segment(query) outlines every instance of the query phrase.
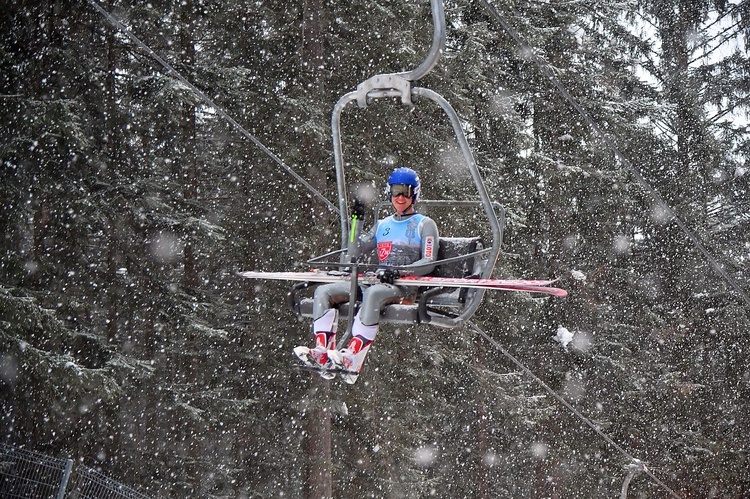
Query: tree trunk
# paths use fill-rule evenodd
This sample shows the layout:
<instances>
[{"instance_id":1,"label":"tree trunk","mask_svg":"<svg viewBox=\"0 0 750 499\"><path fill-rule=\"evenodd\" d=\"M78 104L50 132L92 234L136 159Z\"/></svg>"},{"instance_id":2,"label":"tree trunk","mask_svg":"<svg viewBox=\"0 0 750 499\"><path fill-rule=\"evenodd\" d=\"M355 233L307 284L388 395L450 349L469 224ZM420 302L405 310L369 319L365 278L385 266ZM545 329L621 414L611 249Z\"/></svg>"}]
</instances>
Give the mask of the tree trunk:
<instances>
[{"instance_id":1,"label":"tree trunk","mask_svg":"<svg viewBox=\"0 0 750 499\"><path fill-rule=\"evenodd\" d=\"M309 414L306 422L308 430L308 439L309 465L306 478L306 497L313 499L328 498L333 497L332 486L331 433L330 388L330 382L316 376L314 383L315 387L313 396L315 400L315 408Z\"/></svg>"},{"instance_id":2,"label":"tree trunk","mask_svg":"<svg viewBox=\"0 0 750 499\"><path fill-rule=\"evenodd\" d=\"M484 395L480 392L475 399L475 411L477 422L475 436L477 459L475 495L476 499L488 499L491 497L490 490L490 449L488 446L489 437L488 424L488 413L487 406ZM475 358L475 365L482 368L485 364L486 347L483 338L477 336L475 342L476 353Z\"/></svg>"},{"instance_id":3,"label":"tree trunk","mask_svg":"<svg viewBox=\"0 0 750 499\"><path fill-rule=\"evenodd\" d=\"M115 48L117 43L113 31L108 29L106 38L107 58L107 73L104 106L105 110L104 119L104 127L106 140L105 149L109 159L108 163L99 174L109 182L113 179L113 171L120 168L120 131L117 106L116 82L117 57ZM117 339L121 292L118 281L117 270L120 259L120 249L119 233L121 229L119 225L121 221L116 213L109 221L108 232L106 236L108 267L107 285L108 307L107 337L110 344L115 344ZM114 205L115 210L119 211L121 203L117 202Z\"/></svg>"},{"instance_id":4,"label":"tree trunk","mask_svg":"<svg viewBox=\"0 0 750 499\"><path fill-rule=\"evenodd\" d=\"M307 488L306 497L318 499L332 496L331 427L330 400L330 382L322 379L316 379L316 407L307 414L309 464L306 479ZM323 60L324 53L323 34L323 25L325 17L322 0L304 0L301 56L302 72L312 80L312 91L321 97L324 93ZM325 186L325 173L320 164L321 152L320 154L321 143L309 132L302 140L308 162L307 167L308 178L317 189Z\"/></svg>"},{"instance_id":5,"label":"tree trunk","mask_svg":"<svg viewBox=\"0 0 750 499\"><path fill-rule=\"evenodd\" d=\"M196 200L198 190L197 181L196 140L196 108L188 99L183 105L181 121L182 141L185 149L181 159L183 172L183 194L185 199L189 201ZM196 53L193 39L194 23L194 6L192 0L185 0L181 7L180 17L181 21L181 29L179 38L181 51L185 67L194 68ZM199 285L193 244L189 233L184 248L183 260L184 268L183 283L186 287L193 288Z\"/></svg>"}]
</instances>

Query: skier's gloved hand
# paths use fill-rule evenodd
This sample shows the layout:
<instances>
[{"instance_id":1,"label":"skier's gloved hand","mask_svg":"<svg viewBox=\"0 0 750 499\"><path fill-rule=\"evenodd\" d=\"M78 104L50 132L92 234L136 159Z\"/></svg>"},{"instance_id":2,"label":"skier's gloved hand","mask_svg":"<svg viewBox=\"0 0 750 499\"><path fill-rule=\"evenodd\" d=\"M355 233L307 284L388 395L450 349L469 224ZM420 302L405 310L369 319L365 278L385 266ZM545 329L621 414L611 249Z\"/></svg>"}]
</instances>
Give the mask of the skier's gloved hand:
<instances>
[{"instance_id":1,"label":"skier's gloved hand","mask_svg":"<svg viewBox=\"0 0 750 499\"><path fill-rule=\"evenodd\" d=\"M376 277L383 283L390 284L394 284L394 281L400 277L400 274L398 270L387 268L381 269L376 270Z\"/></svg>"},{"instance_id":2,"label":"skier's gloved hand","mask_svg":"<svg viewBox=\"0 0 750 499\"><path fill-rule=\"evenodd\" d=\"M364 219L367 207L366 207L365 203L358 199L354 198L352 203L351 210L351 215L355 217L360 220Z\"/></svg>"}]
</instances>

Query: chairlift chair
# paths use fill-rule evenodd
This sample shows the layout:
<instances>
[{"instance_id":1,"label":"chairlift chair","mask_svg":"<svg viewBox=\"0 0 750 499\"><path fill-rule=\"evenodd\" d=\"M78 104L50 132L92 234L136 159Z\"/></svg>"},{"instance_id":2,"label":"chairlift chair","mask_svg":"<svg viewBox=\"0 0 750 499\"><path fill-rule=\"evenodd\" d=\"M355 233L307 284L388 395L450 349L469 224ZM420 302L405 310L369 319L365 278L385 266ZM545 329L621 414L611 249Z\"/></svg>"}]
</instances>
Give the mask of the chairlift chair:
<instances>
[{"instance_id":1,"label":"chairlift chair","mask_svg":"<svg viewBox=\"0 0 750 499\"><path fill-rule=\"evenodd\" d=\"M357 296L356 277L358 271L374 268L374 265L359 262L349 240L353 222L349 212L349 194L346 181L340 125L342 110L355 101L360 108L366 108L381 99L398 99L403 105L413 106L415 101L426 98L437 104L445 113L449 119L466 166L477 192L478 199L470 201L442 200L417 200L417 209L424 214L437 207L449 207L453 209L482 209L491 231L489 245L481 236L446 237L442 229L439 244L437 268L432 275L447 277L465 277L490 278L501 250L504 215L504 208L498 203L492 202L477 167L457 114L450 104L439 94L426 88L417 87L412 84L427 74L436 64L445 44L445 20L442 0L431 0L434 27L432 46L425 61L412 72L376 75L358 85L356 89L340 98L334 107L331 120L335 167L338 191L342 246L340 250L307 260L311 267L344 267L353 272L352 296ZM381 311L381 323L421 324L426 323L445 328L458 328L477 311L484 296L485 289L450 288L422 288L415 302L388 305ZM294 286L288 296L289 305L301 317L312 317L312 299L302 291L313 288L316 284L304 282ZM346 303L339 306L341 312L348 314L350 328L356 307ZM375 207L374 220L378 219L379 210L391 204L384 202ZM326 260L334 254L340 255L337 263Z\"/></svg>"}]
</instances>

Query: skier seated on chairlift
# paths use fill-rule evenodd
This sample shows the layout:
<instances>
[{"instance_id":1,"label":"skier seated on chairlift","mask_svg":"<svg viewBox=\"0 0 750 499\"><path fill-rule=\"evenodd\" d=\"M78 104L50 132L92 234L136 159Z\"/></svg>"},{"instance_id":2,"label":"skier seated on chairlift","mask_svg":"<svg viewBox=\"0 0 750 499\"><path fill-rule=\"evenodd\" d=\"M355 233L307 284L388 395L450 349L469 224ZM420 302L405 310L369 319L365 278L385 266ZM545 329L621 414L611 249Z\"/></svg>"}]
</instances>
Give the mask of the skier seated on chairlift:
<instances>
[{"instance_id":1,"label":"skier seated on chairlift","mask_svg":"<svg viewBox=\"0 0 750 499\"><path fill-rule=\"evenodd\" d=\"M426 275L434 271L434 265L429 265L437 260L439 235L435 222L430 218L414 211L420 189L420 181L416 171L400 166L389 175L386 191L395 210L394 214L380 220L366 233L360 237L360 248L364 254L377 249L378 263L384 267L376 271L380 284L361 286L362 300L360 308L354 319L350 340L347 347L336 351L336 334L338 326L338 310L335 305L349 301L350 285L346 282L328 284L318 287L314 293L313 318L314 348L299 346L294 349L294 353L305 365L321 369L321 377L332 379L337 371L345 382L352 384L356 381L367 353L378 331L381 309L386 305L399 302L413 292L393 283L401 275ZM415 270L388 268L392 266L403 267L415 266Z\"/></svg>"}]
</instances>

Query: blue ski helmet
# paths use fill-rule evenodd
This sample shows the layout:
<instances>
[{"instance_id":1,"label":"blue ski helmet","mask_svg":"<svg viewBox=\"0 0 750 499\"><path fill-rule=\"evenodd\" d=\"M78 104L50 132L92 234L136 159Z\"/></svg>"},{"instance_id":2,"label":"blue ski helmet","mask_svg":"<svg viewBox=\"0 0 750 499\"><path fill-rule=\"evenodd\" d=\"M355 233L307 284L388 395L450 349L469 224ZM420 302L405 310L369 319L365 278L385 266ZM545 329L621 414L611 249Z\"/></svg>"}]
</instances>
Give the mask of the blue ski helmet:
<instances>
[{"instance_id":1,"label":"blue ski helmet","mask_svg":"<svg viewBox=\"0 0 750 499\"><path fill-rule=\"evenodd\" d=\"M412 202L416 204L420 189L420 180L418 174L410 168L406 167L398 167L389 176L386 189L387 195L390 196L390 185L399 184L409 185L413 187L413 197Z\"/></svg>"}]
</instances>

